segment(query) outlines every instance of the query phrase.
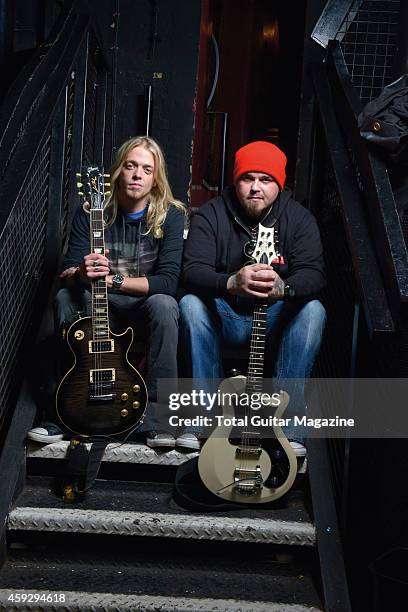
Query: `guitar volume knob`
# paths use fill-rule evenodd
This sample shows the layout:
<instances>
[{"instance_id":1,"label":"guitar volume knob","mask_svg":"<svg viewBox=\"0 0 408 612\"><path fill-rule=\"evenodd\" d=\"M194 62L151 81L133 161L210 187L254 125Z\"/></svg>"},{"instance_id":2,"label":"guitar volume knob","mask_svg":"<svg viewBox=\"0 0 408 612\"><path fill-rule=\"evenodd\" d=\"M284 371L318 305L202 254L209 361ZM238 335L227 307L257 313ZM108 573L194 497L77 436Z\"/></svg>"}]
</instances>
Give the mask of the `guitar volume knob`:
<instances>
[{"instance_id":1,"label":"guitar volume knob","mask_svg":"<svg viewBox=\"0 0 408 612\"><path fill-rule=\"evenodd\" d=\"M122 409L120 414L122 415L120 416L124 418L128 416L128 410L126 409Z\"/></svg>"},{"instance_id":2,"label":"guitar volume knob","mask_svg":"<svg viewBox=\"0 0 408 612\"><path fill-rule=\"evenodd\" d=\"M140 407L140 402L136 401L134 401L132 405L134 409L136 409Z\"/></svg>"},{"instance_id":3,"label":"guitar volume knob","mask_svg":"<svg viewBox=\"0 0 408 612\"><path fill-rule=\"evenodd\" d=\"M122 401L127 401L129 396L128 395L127 393L122 393L121 398Z\"/></svg>"},{"instance_id":4,"label":"guitar volume knob","mask_svg":"<svg viewBox=\"0 0 408 612\"><path fill-rule=\"evenodd\" d=\"M133 386L133 391L134 393L138 393L140 390L140 386L136 384L136 385Z\"/></svg>"}]
</instances>

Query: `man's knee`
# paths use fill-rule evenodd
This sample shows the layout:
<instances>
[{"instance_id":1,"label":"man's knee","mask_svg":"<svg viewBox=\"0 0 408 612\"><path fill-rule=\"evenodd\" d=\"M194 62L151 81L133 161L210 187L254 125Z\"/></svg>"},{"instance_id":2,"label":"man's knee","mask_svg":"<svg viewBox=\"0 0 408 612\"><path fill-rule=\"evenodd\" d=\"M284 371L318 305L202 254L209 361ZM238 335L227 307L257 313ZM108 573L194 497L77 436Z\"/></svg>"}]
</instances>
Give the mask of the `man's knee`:
<instances>
[{"instance_id":1,"label":"man's knee","mask_svg":"<svg viewBox=\"0 0 408 612\"><path fill-rule=\"evenodd\" d=\"M319 346L321 341L326 319L326 312L324 307L319 300L312 300L306 304L301 310L297 318L298 320L298 329L302 331L305 343L315 344L315 345Z\"/></svg>"},{"instance_id":2,"label":"man's knee","mask_svg":"<svg viewBox=\"0 0 408 612\"><path fill-rule=\"evenodd\" d=\"M208 308L200 298L192 294L187 294L179 301L180 315L180 319L182 324L189 327L195 328L208 318Z\"/></svg>"},{"instance_id":3,"label":"man's knee","mask_svg":"<svg viewBox=\"0 0 408 612\"><path fill-rule=\"evenodd\" d=\"M179 317L179 308L175 299L171 296L163 294L156 294L146 298L145 305L148 310L150 319L159 321L164 323L170 320L177 322Z\"/></svg>"},{"instance_id":4,"label":"man's knee","mask_svg":"<svg viewBox=\"0 0 408 612\"><path fill-rule=\"evenodd\" d=\"M80 307L77 300L70 289L62 288L57 293L54 300L54 322L57 331L65 323L69 323L73 321L77 313L80 309Z\"/></svg>"},{"instance_id":5,"label":"man's knee","mask_svg":"<svg viewBox=\"0 0 408 612\"><path fill-rule=\"evenodd\" d=\"M323 330L325 325L326 317L326 312L324 307L322 303L318 300L312 300L303 307L301 312L304 322L313 327L316 331Z\"/></svg>"}]
</instances>

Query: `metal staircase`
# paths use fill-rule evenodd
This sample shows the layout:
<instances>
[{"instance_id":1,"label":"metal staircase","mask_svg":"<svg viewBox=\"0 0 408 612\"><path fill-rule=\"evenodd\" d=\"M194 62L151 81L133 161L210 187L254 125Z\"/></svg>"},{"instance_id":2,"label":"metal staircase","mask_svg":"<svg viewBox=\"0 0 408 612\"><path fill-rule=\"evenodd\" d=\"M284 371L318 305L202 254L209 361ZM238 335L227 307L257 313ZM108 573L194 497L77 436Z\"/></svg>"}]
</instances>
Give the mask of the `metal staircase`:
<instances>
[{"instance_id":1,"label":"metal staircase","mask_svg":"<svg viewBox=\"0 0 408 612\"><path fill-rule=\"evenodd\" d=\"M52 473L58 474L68 443L62 442L41 447L35 444L27 450L27 474L43 472L50 476L28 476L22 491L14 503L7 522L8 558L0 574L0 610L84 610L249 611L301 612L322 610L316 552L316 531L310 515L307 487L304 476L299 476L295 489L280 502L268 508L198 513L180 507L173 498L173 479L177 466L196 455L171 451L165 454L154 451L141 444L108 445L102 466L102 477L116 467L115 480L99 480L82 501L68 506L52 493ZM37 601L14 602L9 599L11 593L36 597Z\"/></svg>"}]
</instances>

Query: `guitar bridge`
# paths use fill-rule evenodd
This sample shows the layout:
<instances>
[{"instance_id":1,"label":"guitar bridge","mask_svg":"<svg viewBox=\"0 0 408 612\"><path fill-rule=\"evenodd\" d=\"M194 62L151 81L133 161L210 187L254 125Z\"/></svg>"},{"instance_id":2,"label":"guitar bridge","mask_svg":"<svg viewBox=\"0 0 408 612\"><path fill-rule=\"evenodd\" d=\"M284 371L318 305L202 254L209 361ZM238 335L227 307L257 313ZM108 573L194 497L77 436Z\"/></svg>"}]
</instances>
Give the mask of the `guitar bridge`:
<instances>
[{"instance_id":1,"label":"guitar bridge","mask_svg":"<svg viewBox=\"0 0 408 612\"><path fill-rule=\"evenodd\" d=\"M89 401L100 402L113 402L116 398L116 393L114 393L114 383L110 382L108 383L98 384L90 383Z\"/></svg>"},{"instance_id":2,"label":"guitar bridge","mask_svg":"<svg viewBox=\"0 0 408 612\"><path fill-rule=\"evenodd\" d=\"M261 473L261 469L259 465L254 468L235 468L234 473L234 488L241 494L247 495L251 495L256 493L260 491L263 487L263 479Z\"/></svg>"}]
</instances>

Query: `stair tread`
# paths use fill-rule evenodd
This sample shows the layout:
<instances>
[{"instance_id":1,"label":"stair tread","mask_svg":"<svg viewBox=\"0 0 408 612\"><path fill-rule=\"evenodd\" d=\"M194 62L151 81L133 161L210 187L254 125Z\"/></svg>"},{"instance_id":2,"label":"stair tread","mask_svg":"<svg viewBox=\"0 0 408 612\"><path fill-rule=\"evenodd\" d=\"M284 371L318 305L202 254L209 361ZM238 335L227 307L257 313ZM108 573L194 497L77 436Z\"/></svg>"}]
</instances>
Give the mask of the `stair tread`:
<instances>
[{"instance_id":1,"label":"stair tread","mask_svg":"<svg viewBox=\"0 0 408 612\"><path fill-rule=\"evenodd\" d=\"M76 531L88 533L109 533L119 535L136 535L158 537L241 541L313 546L315 542L315 531L299 491L289 492L283 506L265 509L239 508L228 511L201 513L186 510L177 505L173 498L173 486L165 483L133 483L117 481L98 481L82 501L69 506L54 496L50 491L51 480L32 477L28 482L16 506L9 515L8 526L10 530Z\"/></svg>"},{"instance_id":2,"label":"stair tread","mask_svg":"<svg viewBox=\"0 0 408 612\"><path fill-rule=\"evenodd\" d=\"M90 585L93 593L146 596L224 600L237 600L251 602L275 602L316 606L320 604L309 570L305 570L301 557L290 564L273 563L272 554L266 552L266 548L258 553L253 549L250 555L242 548L235 547L233 556L226 550L222 553L218 544L216 556L214 548L200 549L200 555L193 554L180 546L151 551L145 546L143 550L132 551L129 547L121 553L106 550L97 556L95 551L83 548L79 550L59 549L52 546L44 550L26 549L10 550L8 560L0 575L0 588L32 590L39 589L59 592L72 591L82 591Z\"/></svg>"},{"instance_id":3,"label":"stair tread","mask_svg":"<svg viewBox=\"0 0 408 612\"><path fill-rule=\"evenodd\" d=\"M238 612L318 612L323 608L299 604L291 604L240 600L184 597L137 596L106 593L91 594L84 592L66 592L66 603L43 604L33 603L24 605L24 610L33 610L37 612L44 610L56 610L60 609L66 611L68 603L70 612L80 612L86 609L89 612L97 611L110 612L134 612L138 611L143 612L229 612L233 611ZM10 612L14 610L21 610L21 603L14 606L8 600L9 590L4 591L0 590L0 610L6 610ZM53 595L48 591L41 591L36 590L35 594ZM62 592L56 591L55 596Z\"/></svg>"},{"instance_id":4,"label":"stair tread","mask_svg":"<svg viewBox=\"0 0 408 612\"><path fill-rule=\"evenodd\" d=\"M157 465L176 466L180 465L193 457L197 456L198 452L181 452L174 449L169 451L157 450L152 449L141 443L123 443L115 442L108 445L105 450L103 458L103 462L116 463L133 463L149 465ZM70 442L64 440L56 443L42 445L29 441L27 448L27 457L30 459L64 459Z\"/></svg>"},{"instance_id":5,"label":"stair tread","mask_svg":"<svg viewBox=\"0 0 408 612\"><path fill-rule=\"evenodd\" d=\"M189 452L181 451L175 449L164 451L161 449L151 449L144 444L139 442L125 443L116 443L108 444L103 455L102 463L119 464L138 464L156 466L164 466L177 467L194 457L198 456L198 452L194 451ZM65 459L67 451L69 445L69 441L63 440L55 443L42 445L28 440L27 451L27 457L29 461L48 460L53 459L60 460ZM302 458L298 462L298 473L305 474L307 467L307 460ZM86 445L89 449L90 444Z\"/></svg>"},{"instance_id":6,"label":"stair tread","mask_svg":"<svg viewBox=\"0 0 408 612\"><path fill-rule=\"evenodd\" d=\"M87 510L114 510L118 511L161 512L168 514L174 514L193 515L197 514L178 505L173 497L174 486L168 483L148 482L104 481L98 480L84 498L73 505L68 505L52 493L53 480L51 478L29 477L17 503L18 507L68 508L72 507ZM230 510L217 510L205 513L206 516L224 517L223 516L272 519L303 523L311 523L311 519L304 505L304 496L301 491L292 489L286 496L267 507L261 505L255 508L251 508L239 506Z\"/></svg>"}]
</instances>

